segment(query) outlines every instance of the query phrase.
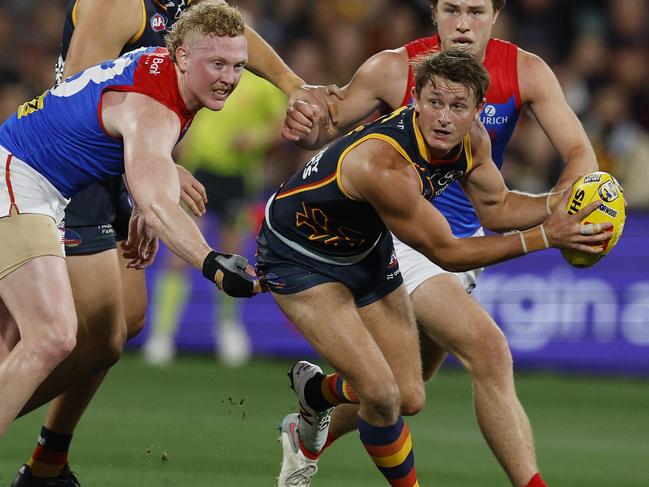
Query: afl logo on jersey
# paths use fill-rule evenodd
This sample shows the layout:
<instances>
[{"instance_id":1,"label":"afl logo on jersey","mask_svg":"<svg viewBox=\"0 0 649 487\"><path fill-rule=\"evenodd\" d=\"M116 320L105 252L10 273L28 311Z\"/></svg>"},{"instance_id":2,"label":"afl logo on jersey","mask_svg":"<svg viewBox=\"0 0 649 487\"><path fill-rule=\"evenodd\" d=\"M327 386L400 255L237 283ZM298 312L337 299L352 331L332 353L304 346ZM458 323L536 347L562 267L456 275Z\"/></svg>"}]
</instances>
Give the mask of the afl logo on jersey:
<instances>
[{"instance_id":1,"label":"afl logo on jersey","mask_svg":"<svg viewBox=\"0 0 649 487\"><path fill-rule=\"evenodd\" d=\"M158 32L166 30L167 22L168 22L166 17L158 13L157 13L150 18L150 24L153 31Z\"/></svg>"},{"instance_id":2,"label":"afl logo on jersey","mask_svg":"<svg viewBox=\"0 0 649 487\"><path fill-rule=\"evenodd\" d=\"M496 113L496 108L492 105L486 105L484 109L484 115L488 117L493 117Z\"/></svg>"}]
</instances>

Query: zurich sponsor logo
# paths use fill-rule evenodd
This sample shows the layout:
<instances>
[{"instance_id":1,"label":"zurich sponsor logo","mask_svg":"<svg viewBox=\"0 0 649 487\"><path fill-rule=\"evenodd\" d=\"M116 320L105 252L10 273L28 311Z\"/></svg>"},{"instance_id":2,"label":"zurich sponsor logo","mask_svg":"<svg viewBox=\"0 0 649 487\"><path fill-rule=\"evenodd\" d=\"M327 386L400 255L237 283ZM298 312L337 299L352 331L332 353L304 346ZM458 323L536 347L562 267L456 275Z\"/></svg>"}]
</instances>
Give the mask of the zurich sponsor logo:
<instances>
[{"instance_id":1,"label":"zurich sponsor logo","mask_svg":"<svg viewBox=\"0 0 649 487\"><path fill-rule=\"evenodd\" d=\"M167 18L159 13L157 13L150 18L150 24L153 31L158 32L166 30L167 22Z\"/></svg>"},{"instance_id":2,"label":"zurich sponsor logo","mask_svg":"<svg viewBox=\"0 0 649 487\"><path fill-rule=\"evenodd\" d=\"M507 115L503 115L503 107L506 112L506 106L500 106L500 115L497 114L497 109L495 105L490 104L485 106L480 116L480 120L482 124L489 127L503 125L508 123L509 118Z\"/></svg>"}]
</instances>

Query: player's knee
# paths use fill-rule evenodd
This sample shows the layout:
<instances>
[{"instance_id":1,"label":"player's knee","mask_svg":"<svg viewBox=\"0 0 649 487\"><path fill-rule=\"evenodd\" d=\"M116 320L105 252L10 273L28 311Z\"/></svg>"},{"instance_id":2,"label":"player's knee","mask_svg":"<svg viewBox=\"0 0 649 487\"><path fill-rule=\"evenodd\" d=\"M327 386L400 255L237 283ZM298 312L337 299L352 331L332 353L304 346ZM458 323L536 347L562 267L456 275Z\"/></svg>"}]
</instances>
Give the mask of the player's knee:
<instances>
[{"instance_id":1,"label":"player's knee","mask_svg":"<svg viewBox=\"0 0 649 487\"><path fill-rule=\"evenodd\" d=\"M401 414L405 416L412 416L417 414L424 408L425 402L425 392L422 384L422 387L416 388L412 388L407 391L401 391Z\"/></svg>"},{"instance_id":2,"label":"player's knee","mask_svg":"<svg viewBox=\"0 0 649 487\"><path fill-rule=\"evenodd\" d=\"M400 394L399 389L395 383L387 383L374 385L365 389L359 397L364 406L383 421L390 421L398 416L400 409Z\"/></svg>"},{"instance_id":3,"label":"player's knee","mask_svg":"<svg viewBox=\"0 0 649 487\"><path fill-rule=\"evenodd\" d=\"M48 369L52 369L64 360L72 351L76 345L76 320L63 320L63 322L58 324L51 324L45 333L27 337L22 340L22 346Z\"/></svg>"},{"instance_id":4,"label":"player's knee","mask_svg":"<svg viewBox=\"0 0 649 487\"><path fill-rule=\"evenodd\" d=\"M121 313L115 313L105 316L103 320L95 321L93 328L86 333L80 334L82 338L79 343L79 352L83 357L84 362L88 367L97 372L108 368L115 364L121 357L126 339L127 334L125 321Z\"/></svg>"},{"instance_id":5,"label":"player's knee","mask_svg":"<svg viewBox=\"0 0 649 487\"><path fill-rule=\"evenodd\" d=\"M67 331L65 332L56 334L54 338L50 338L49 348L49 352L52 358L58 363L62 361L72 352L76 345L76 333L71 331Z\"/></svg>"},{"instance_id":6,"label":"player's knee","mask_svg":"<svg viewBox=\"0 0 649 487\"><path fill-rule=\"evenodd\" d=\"M482 333L481 333L477 340L480 345L478 351L472 354L468 361L469 372L476 378L482 377L492 379L502 378L511 375L513 367L513 359L505 336L498 328L492 328Z\"/></svg>"},{"instance_id":7,"label":"player's knee","mask_svg":"<svg viewBox=\"0 0 649 487\"><path fill-rule=\"evenodd\" d=\"M98 358L98 369L103 370L111 367L119 361L122 356L126 339L126 333L124 328L121 329L123 330L112 335L106 343L105 347Z\"/></svg>"}]
</instances>

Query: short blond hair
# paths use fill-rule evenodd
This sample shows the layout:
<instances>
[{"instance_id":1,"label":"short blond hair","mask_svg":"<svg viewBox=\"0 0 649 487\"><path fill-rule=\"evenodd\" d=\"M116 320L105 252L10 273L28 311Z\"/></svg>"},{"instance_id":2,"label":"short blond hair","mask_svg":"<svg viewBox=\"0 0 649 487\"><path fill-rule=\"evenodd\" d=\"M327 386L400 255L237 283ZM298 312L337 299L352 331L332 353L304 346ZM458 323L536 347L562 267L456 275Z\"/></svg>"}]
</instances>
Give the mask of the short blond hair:
<instances>
[{"instance_id":1,"label":"short blond hair","mask_svg":"<svg viewBox=\"0 0 649 487\"><path fill-rule=\"evenodd\" d=\"M229 5L222 0L201 0L200 2L192 3L191 7L184 11L165 38L165 43L172 60L176 63L175 50L181 46L190 33L195 32L205 36L213 35L221 37L225 36L236 37L244 34L245 23L242 16L238 9Z\"/></svg>"}]
</instances>

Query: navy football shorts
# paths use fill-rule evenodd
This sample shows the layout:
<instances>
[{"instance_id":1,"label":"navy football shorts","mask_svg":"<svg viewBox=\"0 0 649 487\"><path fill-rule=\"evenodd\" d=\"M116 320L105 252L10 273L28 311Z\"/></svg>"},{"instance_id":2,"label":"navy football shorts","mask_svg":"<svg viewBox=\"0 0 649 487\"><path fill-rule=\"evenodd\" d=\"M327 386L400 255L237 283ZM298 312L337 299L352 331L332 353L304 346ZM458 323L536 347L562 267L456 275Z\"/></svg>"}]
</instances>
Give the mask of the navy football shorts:
<instances>
[{"instance_id":1,"label":"navy football shorts","mask_svg":"<svg viewBox=\"0 0 649 487\"><path fill-rule=\"evenodd\" d=\"M128 224L132 210L125 185L122 178L118 177L106 182L94 184L73 196L65 211L65 248L67 256L95 254L107 250L116 248L117 241L127 240L128 232Z\"/></svg>"},{"instance_id":2,"label":"navy football shorts","mask_svg":"<svg viewBox=\"0 0 649 487\"><path fill-rule=\"evenodd\" d=\"M350 289L359 308L379 300L397 289L403 281L393 247L391 234L387 232L368 256L358 263L350 265L340 265L323 263L303 255L292 249L278 239L263 222L257 240L257 274L267 282L269 290L278 294L293 294L327 282L340 282Z\"/></svg>"}]
</instances>

